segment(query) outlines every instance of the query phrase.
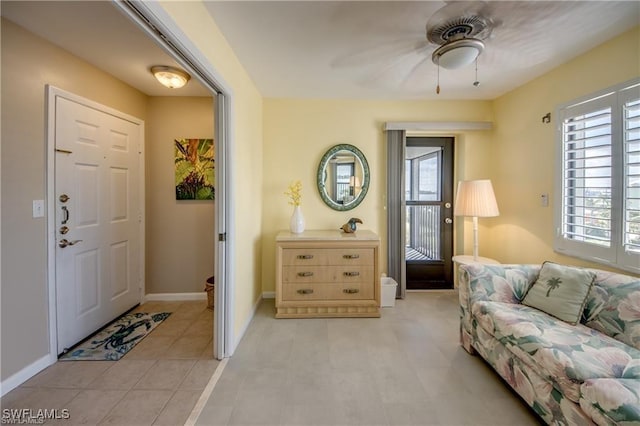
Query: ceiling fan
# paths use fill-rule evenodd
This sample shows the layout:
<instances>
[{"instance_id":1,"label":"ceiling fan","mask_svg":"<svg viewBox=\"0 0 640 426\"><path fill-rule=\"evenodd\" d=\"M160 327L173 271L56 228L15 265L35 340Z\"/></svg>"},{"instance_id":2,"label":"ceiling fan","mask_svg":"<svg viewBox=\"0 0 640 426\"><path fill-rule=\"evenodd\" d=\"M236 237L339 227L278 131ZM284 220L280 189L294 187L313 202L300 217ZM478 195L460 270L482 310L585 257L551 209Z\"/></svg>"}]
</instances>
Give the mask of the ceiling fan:
<instances>
[{"instance_id":1,"label":"ceiling fan","mask_svg":"<svg viewBox=\"0 0 640 426\"><path fill-rule=\"evenodd\" d=\"M477 58L483 52L485 47L484 40L490 36L495 24L487 12L485 2L461 1L449 3L434 13L426 24L426 35L429 42L438 46L432 53L432 62L438 66L438 81L435 93L440 94L439 75L440 67L447 69L455 69L467 66L475 61L476 67L476 78L473 84L477 87L479 83L477 76Z\"/></svg>"},{"instance_id":2,"label":"ceiling fan","mask_svg":"<svg viewBox=\"0 0 640 426\"><path fill-rule=\"evenodd\" d=\"M502 26L502 21L495 17L495 5L482 1L448 1L441 7L430 13L423 31L416 31L410 27L405 27L405 36L397 39L375 39L381 32L372 33L370 46L361 46L355 50L351 50L333 60L331 65L337 67L358 67L364 64L378 63L382 66L373 74L364 80L362 84L388 84L394 79L394 84L403 84L421 73L416 72L430 60L437 66L438 87L435 92L439 93L439 75L440 67L451 70L462 68L476 62L476 76L474 85L478 87L477 70L477 59L481 53L485 51L485 42L489 37L493 37L493 30ZM403 28L401 22L394 22L392 32ZM494 53L499 47L492 45L490 52ZM364 25L367 29L376 27ZM415 26L415 17L412 21Z\"/></svg>"}]
</instances>

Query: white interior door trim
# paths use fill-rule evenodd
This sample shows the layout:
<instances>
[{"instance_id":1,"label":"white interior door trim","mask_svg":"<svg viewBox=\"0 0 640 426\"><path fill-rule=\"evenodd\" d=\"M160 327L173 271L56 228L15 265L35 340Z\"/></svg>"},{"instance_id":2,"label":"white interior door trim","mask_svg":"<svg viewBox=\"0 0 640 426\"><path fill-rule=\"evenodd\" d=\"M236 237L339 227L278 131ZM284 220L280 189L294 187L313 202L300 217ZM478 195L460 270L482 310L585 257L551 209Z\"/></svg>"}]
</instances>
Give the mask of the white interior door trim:
<instances>
[{"instance_id":1,"label":"white interior door trim","mask_svg":"<svg viewBox=\"0 0 640 426\"><path fill-rule=\"evenodd\" d=\"M235 182L233 178L233 161L231 145L235 139L234 128L234 94L232 88L206 57L185 34L168 14L159 2L125 1L113 1L114 5L130 18L196 79L220 98L217 106L224 108L215 112L220 116L216 120L215 132L217 163L224 163L220 170L216 171L216 216L216 235L226 235L226 241L217 242L216 259L216 272L215 300L223 302L223 307L214 310L214 357L220 359L231 356L240 339L234 332L235 299L234 244L235 229L234 214L234 194Z\"/></svg>"},{"instance_id":2,"label":"white interior door trim","mask_svg":"<svg viewBox=\"0 0 640 426\"><path fill-rule=\"evenodd\" d=\"M140 203L139 234L140 239L139 258L140 263L138 280L139 290L139 299L141 303L145 292L145 215L144 204L145 200L144 137L144 122L140 119L90 100L47 84L45 96L47 122L46 135L47 140L46 153L47 180L46 184L47 226L47 277L49 320L49 360L52 365L57 359L57 317L56 288L56 252L55 195L55 153L56 143L55 139L56 123L56 98L61 97L137 124L140 132L139 157L138 156L139 168L138 178Z\"/></svg>"}]
</instances>

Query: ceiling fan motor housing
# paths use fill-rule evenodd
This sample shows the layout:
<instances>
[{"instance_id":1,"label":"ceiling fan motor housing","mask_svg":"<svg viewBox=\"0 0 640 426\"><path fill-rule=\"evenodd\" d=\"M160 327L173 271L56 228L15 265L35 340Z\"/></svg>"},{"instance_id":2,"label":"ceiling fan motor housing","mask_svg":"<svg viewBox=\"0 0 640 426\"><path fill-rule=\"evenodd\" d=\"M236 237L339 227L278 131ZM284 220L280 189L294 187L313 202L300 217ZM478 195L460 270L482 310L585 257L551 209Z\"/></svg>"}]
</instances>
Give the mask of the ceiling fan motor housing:
<instances>
[{"instance_id":1,"label":"ceiling fan motor housing","mask_svg":"<svg viewBox=\"0 0 640 426\"><path fill-rule=\"evenodd\" d=\"M483 40L489 36L491 32L491 22L487 19L481 16L471 15L451 19L427 29L427 39L434 44L442 45L452 41L464 38L474 38Z\"/></svg>"}]
</instances>

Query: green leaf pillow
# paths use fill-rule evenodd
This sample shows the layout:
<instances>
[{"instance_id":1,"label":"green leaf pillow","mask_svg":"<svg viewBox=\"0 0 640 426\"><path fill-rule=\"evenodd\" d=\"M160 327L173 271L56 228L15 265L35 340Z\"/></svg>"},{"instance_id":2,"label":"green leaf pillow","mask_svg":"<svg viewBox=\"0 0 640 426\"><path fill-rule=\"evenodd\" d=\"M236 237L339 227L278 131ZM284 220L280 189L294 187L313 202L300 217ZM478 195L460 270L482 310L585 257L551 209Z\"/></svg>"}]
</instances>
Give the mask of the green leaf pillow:
<instances>
[{"instance_id":1,"label":"green leaf pillow","mask_svg":"<svg viewBox=\"0 0 640 426\"><path fill-rule=\"evenodd\" d=\"M542 266L538 277L527 293L521 304L541 310L557 318L574 325L579 322L586 303L587 297L595 278L595 273L585 269L557 264L550 262L545 262Z\"/></svg>"}]
</instances>

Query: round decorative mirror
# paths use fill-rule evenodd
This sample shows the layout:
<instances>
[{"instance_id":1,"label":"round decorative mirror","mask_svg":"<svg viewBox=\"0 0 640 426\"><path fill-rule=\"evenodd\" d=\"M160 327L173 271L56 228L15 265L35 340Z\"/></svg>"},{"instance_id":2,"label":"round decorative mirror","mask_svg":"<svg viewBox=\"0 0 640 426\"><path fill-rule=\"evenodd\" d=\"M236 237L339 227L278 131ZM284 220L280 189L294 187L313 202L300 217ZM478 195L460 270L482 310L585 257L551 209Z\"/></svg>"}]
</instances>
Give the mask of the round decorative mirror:
<instances>
[{"instance_id":1,"label":"round decorative mirror","mask_svg":"<svg viewBox=\"0 0 640 426\"><path fill-rule=\"evenodd\" d=\"M326 152L320 162L317 174L317 184L319 192L324 202L334 210L345 211L353 209L361 203L368 191L370 176L369 167L366 159L362 152L353 145L341 144L333 147Z\"/></svg>"}]
</instances>

